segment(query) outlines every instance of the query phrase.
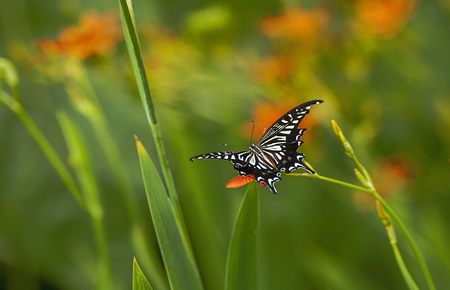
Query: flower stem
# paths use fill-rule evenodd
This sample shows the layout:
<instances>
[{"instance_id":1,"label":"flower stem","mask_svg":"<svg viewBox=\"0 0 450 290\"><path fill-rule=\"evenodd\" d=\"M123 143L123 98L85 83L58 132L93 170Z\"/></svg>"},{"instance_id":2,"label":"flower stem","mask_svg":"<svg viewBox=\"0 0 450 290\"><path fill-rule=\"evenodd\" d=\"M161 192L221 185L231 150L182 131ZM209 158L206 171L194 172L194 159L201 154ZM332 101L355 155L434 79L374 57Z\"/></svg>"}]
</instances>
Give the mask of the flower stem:
<instances>
[{"instance_id":1,"label":"flower stem","mask_svg":"<svg viewBox=\"0 0 450 290\"><path fill-rule=\"evenodd\" d=\"M397 263L402 274L408 286L411 290L419 290L419 289L413 278L409 272L399 249L398 246L395 229L392 223L390 215L386 213L385 209L382 207L378 201L376 201L376 208L379 216L381 220L385 227L386 232L389 239L390 244L393 250Z\"/></svg>"},{"instance_id":2,"label":"flower stem","mask_svg":"<svg viewBox=\"0 0 450 290\"><path fill-rule=\"evenodd\" d=\"M13 99L5 93L2 93L0 99L10 110L16 114L44 154L50 163L67 187L75 199L83 209L85 205L80 191L72 175L53 147L34 121L20 103L15 99L21 99L18 97Z\"/></svg>"},{"instance_id":3,"label":"flower stem","mask_svg":"<svg viewBox=\"0 0 450 290\"><path fill-rule=\"evenodd\" d=\"M317 179L340 185L346 187L362 191L371 194L374 199L381 204L381 205L386 211L393 219L400 229L405 236L413 252L417 259L422 272L427 282L429 290L435 290L436 288L432 279L431 275L429 271L422 253L420 249L409 231L404 224L400 218L392 208L380 195L376 190L369 188L360 186L350 183L317 174L291 173L288 175L295 176L299 176ZM394 246L393 248L394 252L401 271L405 280L409 286L416 284L411 283L412 278L405 266L403 260L400 256L402 263L399 263L398 254L401 255L397 246L394 250ZM388 231L392 231L392 229L385 229ZM413 287L409 289L419 289Z\"/></svg>"},{"instance_id":4,"label":"flower stem","mask_svg":"<svg viewBox=\"0 0 450 290\"><path fill-rule=\"evenodd\" d=\"M332 178L323 176L316 173L317 174L297 173L290 173L287 175L294 176L300 176L305 177L322 180L333 183L338 184L342 186L366 192L369 192L369 189L366 188L361 186L339 180Z\"/></svg>"},{"instance_id":5,"label":"flower stem","mask_svg":"<svg viewBox=\"0 0 450 290\"><path fill-rule=\"evenodd\" d=\"M372 197L388 212L381 215L379 210L379 215L383 223L385 217L390 220L390 215L398 225L405 236L417 259L428 286L429 290L434 290L436 289L432 278L424 258L416 242L404 224L395 212L377 191L372 181L371 177L366 168L365 168L357 157L351 145L338 124L334 119L331 123L334 132L341 142L345 152L357 167L354 170L355 175L364 186L366 192L370 193ZM403 275L405 269L408 274L407 276L403 276L410 287L408 282L411 277L404 266L401 270ZM390 231L394 232L394 228L391 223L390 228L385 227L389 235ZM400 254L398 249L394 249L394 254ZM334 182L345 186L342 182ZM402 264L398 265L402 268Z\"/></svg>"},{"instance_id":6,"label":"flower stem","mask_svg":"<svg viewBox=\"0 0 450 290\"><path fill-rule=\"evenodd\" d=\"M91 126L95 136L106 157L108 163L117 181L120 188L120 192L132 224L131 233L133 247L136 255L146 270L150 272L152 277L152 282L157 288L164 289L168 287L165 284L163 269L156 251L151 247L155 242L156 238L154 233L147 230L143 223L143 215L131 183L128 177L120 151L114 141L99 99L86 70L81 62L70 62L71 68L69 77L65 83L65 87L70 99L72 105L81 115L87 119Z\"/></svg>"},{"instance_id":7,"label":"flower stem","mask_svg":"<svg viewBox=\"0 0 450 290\"><path fill-rule=\"evenodd\" d=\"M425 260L421 251L417 244L412 235L401 220L397 214L387 202L381 197L377 191L373 190L371 193L374 198L378 201L389 214L397 224L405 236L413 252L417 259L418 263L427 283L429 290L436 290L434 282L432 278Z\"/></svg>"}]
</instances>

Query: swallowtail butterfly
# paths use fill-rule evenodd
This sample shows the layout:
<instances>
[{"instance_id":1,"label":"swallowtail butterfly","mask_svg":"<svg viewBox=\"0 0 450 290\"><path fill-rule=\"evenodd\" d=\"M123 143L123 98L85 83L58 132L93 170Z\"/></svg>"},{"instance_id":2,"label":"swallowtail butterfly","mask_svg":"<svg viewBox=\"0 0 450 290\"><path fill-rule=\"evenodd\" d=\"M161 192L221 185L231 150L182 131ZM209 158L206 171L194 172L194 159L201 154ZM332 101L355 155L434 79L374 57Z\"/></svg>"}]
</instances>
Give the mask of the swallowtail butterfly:
<instances>
[{"instance_id":1,"label":"swallowtail butterfly","mask_svg":"<svg viewBox=\"0 0 450 290\"><path fill-rule=\"evenodd\" d=\"M315 172L303 162L305 155L297 152L303 141L299 140L307 129L298 127L302 120L309 112L312 105L319 104L323 102L322 100L312 100L299 105L289 111L280 118L269 127L257 144L250 145L249 150L234 152L230 151L214 152L199 155L191 158L191 162L197 159L218 159L229 160L240 175L254 175L256 182L267 185L273 193L277 193L274 184L281 180L281 171L288 173L301 168L311 174Z\"/></svg>"}]
</instances>

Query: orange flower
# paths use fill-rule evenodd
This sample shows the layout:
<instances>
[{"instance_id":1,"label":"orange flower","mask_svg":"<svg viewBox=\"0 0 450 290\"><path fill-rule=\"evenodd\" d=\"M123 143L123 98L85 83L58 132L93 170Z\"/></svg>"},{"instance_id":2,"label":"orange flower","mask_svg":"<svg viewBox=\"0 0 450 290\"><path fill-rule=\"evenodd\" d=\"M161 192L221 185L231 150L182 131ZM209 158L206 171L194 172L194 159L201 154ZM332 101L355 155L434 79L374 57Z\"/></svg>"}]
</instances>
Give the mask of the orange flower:
<instances>
[{"instance_id":1,"label":"orange flower","mask_svg":"<svg viewBox=\"0 0 450 290\"><path fill-rule=\"evenodd\" d=\"M235 177L226 183L226 187L229 188L238 188L243 186L255 180L255 176L253 175L240 175Z\"/></svg>"},{"instance_id":2,"label":"orange flower","mask_svg":"<svg viewBox=\"0 0 450 290\"><path fill-rule=\"evenodd\" d=\"M227 181L226 187L229 188L238 188L250 183L255 180L255 176L250 174L248 175L240 175L235 177L228 182ZM266 183L262 181L258 183L261 187L266 186Z\"/></svg>"},{"instance_id":3,"label":"orange flower","mask_svg":"<svg viewBox=\"0 0 450 290\"><path fill-rule=\"evenodd\" d=\"M387 196L391 193L393 193L401 190L405 187L412 181L413 177L413 172L411 164L406 160L394 157L390 157L384 161L381 165L374 173L374 182L375 186L380 194Z\"/></svg>"},{"instance_id":4,"label":"orange flower","mask_svg":"<svg viewBox=\"0 0 450 290\"><path fill-rule=\"evenodd\" d=\"M261 22L261 30L267 37L291 40L309 40L315 37L327 26L329 19L329 15L325 10L318 8L311 10L304 10L297 8L287 8L281 15L269 17L265 19Z\"/></svg>"},{"instance_id":5,"label":"orange flower","mask_svg":"<svg viewBox=\"0 0 450 290\"><path fill-rule=\"evenodd\" d=\"M109 55L115 46L122 38L116 13L107 13L102 15L92 11L86 13L81 16L80 23L76 26L71 26L66 28L60 33L56 39L45 39L38 41L37 45L47 57L58 56L68 56L83 60L93 56Z\"/></svg>"},{"instance_id":6,"label":"orange flower","mask_svg":"<svg viewBox=\"0 0 450 290\"><path fill-rule=\"evenodd\" d=\"M379 166L375 170L373 174L373 181L376 189L382 196L387 197L393 193L399 192L411 183L414 175L412 167L409 161L395 157L389 157ZM358 206L362 208L368 208L373 207L374 201L367 193L357 192L354 197Z\"/></svg>"},{"instance_id":7,"label":"orange flower","mask_svg":"<svg viewBox=\"0 0 450 290\"><path fill-rule=\"evenodd\" d=\"M274 104L266 102L261 103L256 106L253 111L254 128L253 135L253 140L258 140L272 124L288 111L301 103L297 100L293 99L289 99L284 101L280 103ZM306 128L310 128L314 126L317 122L311 115L307 115L299 127ZM253 127L253 123L249 123L244 126L244 133L246 137L250 136ZM309 135L305 134L302 139Z\"/></svg>"},{"instance_id":8,"label":"orange flower","mask_svg":"<svg viewBox=\"0 0 450 290\"><path fill-rule=\"evenodd\" d=\"M280 56L274 56L264 59L255 66L253 72L256 78L261 81L267 83L274 83L274 82L287 79L289 77L293 70L292 64L290 60L286 57Z\"/></svg>"},{"instance_id":9,"label":"orange flower","mask_svg":"<svg viewBox=\"0 0 450 290\"><path fill-rule=\"evenodd\" d=\"M416 0L359 0L356 5L356 13L357 21L364 30L371 34L380 36L391 37L400 31L410 17L416 5Z\"/></svg>"}]
</instances>

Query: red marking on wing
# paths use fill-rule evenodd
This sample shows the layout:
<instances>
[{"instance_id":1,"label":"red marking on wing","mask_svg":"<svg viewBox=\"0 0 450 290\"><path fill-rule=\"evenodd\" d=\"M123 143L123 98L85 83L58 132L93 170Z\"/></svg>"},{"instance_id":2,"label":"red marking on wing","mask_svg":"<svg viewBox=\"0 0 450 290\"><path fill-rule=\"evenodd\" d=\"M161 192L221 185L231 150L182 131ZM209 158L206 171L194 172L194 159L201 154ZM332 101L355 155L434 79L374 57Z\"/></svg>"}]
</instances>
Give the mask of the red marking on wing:
<instances>
[{"instance_id":1,"label":"red marking on wing","mask_svg":"<svg viewBox=\"0 0 450 290\"><path fill-rule=\"evenodd\" d=\"M242 175L235 177L228 182L226 183L226 187L229 188L238 188L243 186L255 180L255 176L250 174L251 175Z\"/></svg>"}]
</instances>

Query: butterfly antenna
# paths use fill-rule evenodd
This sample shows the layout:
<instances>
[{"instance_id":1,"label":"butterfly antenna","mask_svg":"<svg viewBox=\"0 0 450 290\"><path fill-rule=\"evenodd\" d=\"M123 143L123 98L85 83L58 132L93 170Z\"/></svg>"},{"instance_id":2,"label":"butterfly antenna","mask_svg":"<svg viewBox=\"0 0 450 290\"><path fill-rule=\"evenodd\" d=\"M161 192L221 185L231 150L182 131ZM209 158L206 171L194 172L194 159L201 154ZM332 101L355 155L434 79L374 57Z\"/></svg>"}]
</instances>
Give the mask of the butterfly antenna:
<instances>
[{"instance_id":1,"label":"butterfly antenna","mask_svg":"<svg viewBox=\"0 0 450 290\"><path fill-rule=\"evenodd\" d=\"M255 125L254 119L253 121L252 119L252 129L250 138L250 142L249 147L253 142L253 136Z\"/></svg>"},{"instance_id":2,"label":"butterfly antenna","mask_svg":"<svg viewBox=\"0 0 450 290\"><path fill-rule=\"evenodd\" d=\"M223 146L228 147L242 147L246 145L238 144L230 144L224 143Z\"/></svg>"}]
</instances>

